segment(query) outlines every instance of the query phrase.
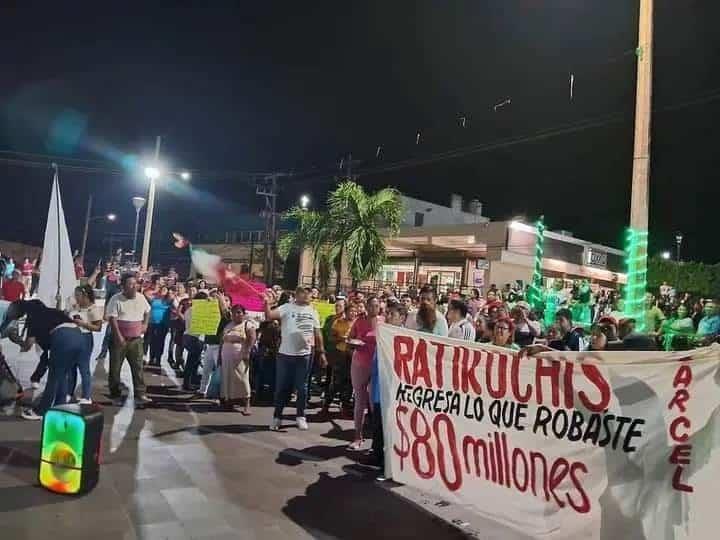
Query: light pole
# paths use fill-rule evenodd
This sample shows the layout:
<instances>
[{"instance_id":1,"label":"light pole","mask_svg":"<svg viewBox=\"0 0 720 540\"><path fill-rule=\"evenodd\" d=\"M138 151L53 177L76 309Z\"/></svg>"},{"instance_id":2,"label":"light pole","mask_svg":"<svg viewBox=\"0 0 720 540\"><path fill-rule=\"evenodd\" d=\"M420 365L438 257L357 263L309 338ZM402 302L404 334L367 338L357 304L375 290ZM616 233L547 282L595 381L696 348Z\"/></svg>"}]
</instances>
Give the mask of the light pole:
<instances>
[{"instance_id":1,"label":"light pole","mask_svg":"<svg viewBox=\"0 0 720 540\"><path fill-rule=\"evenodd\" d=\"M139 217L141 209L145 206L146 199L142 197L137 196L132 198L132 203L134 207L136 212L136 216L134 232L133 239L133 247L132 251L134 260L136 258L136 254L137 240L139 224Z\"/></svg>"},{"instance_id":2,"label":"light pole","mask_svg":"<svg viewBox=\"0 0 720 540\"><path fill-rule=\"evenodd\" d=\"M141 269L147 269L149 256L152 227L156 193L156 182L161 174L159 167L159 160L161 141L161 137L157 136L156 140L155 155L155 162L154 166L144 168L145 175L150 181L145 227L141 263Z\"/></svg>"},{"instance_id":3,"label":"light pole","mask_svg":"<svg viewBox=\"0 0 720 540\"><path fill-rule=\"evenodd\" d=\"M677 262L680 262L681 258L681 246L683 239L683 235L681 232L677 232L675 237L676 241L676 254Z\"/></svg>"},{"instance_id":4,"label":"light pole","mask_svg":"<svg viewBox=\"0 0 720 540\"><path fill-rule=\"evenodd\" d=\"M85 255L90 223L91 221L100 220L98 219L106 220L112 222L116 220L116 214L112 213L100 216L95 216L91 217L92 195L88 196L88 203L84 230L80 254L80 260L84 265L84 259Z\"/></svg>"}]
</instances>

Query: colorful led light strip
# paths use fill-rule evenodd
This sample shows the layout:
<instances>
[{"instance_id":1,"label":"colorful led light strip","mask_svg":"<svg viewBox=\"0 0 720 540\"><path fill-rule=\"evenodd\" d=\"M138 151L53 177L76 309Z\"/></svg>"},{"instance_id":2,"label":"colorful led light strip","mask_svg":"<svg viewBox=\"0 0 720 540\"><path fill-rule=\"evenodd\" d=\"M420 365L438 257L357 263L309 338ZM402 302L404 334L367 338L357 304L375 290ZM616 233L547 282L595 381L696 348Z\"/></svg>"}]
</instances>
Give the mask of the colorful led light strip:
<instances>
[{"instance_id":1,"label":"colorful led light strip","mask_svg":"<svg viewBox=\"0 0 720 540\"><path fill-rule=\"evenodd\" d=\"M648 232L629 228L626 232L625 248L626 256L627 281L624 293L624 312L626 317L636 319L635 329L642 333L645 329L644 305L647 286L647 260Z\"/></svg>"},{"instance_id":2,"label":"colorful led light strip","mask_svg":"<svg viewBox=\"0 0 720 540\"><path fill-rule=\"evenodd\" d=\"M544 249L544 233L545 229L544 222L544 216L540 216L539 220L536 223L536 240L535 249L534 268L531 286L529 291L528 298L529 303L534 309L538 309L542 308L543 301L542 286L542 264Z\"/></svg>"}]
</instances>

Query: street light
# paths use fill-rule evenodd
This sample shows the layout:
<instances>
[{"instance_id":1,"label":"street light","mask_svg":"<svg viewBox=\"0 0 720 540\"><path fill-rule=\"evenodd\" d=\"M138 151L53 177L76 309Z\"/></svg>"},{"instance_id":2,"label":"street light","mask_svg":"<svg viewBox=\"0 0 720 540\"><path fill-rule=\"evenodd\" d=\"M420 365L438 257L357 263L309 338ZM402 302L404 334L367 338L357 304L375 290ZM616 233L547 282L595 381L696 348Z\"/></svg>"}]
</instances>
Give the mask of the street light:
<instances>
[{"instance_id":1,"label":"street light","mask_svg":"<svg viewBox=\"0 0 720 540\"><path fill-rule=\"evenodd\" d=\"M661 254L662 259L667 260L671 259L671 255L669 251L663 251Z\"/></svg>"},{"instance_id":2,"label":"street light","mask_svg":"<svg viewBox=\"0 0 720 540\"><path fill-rule=\"evenodd\" d=\"M86 250L87 238L88 238L90 222L98 220L106 220L110 222L114 222L117 216L113 213L97 216L90 216L92 205L92 195L89 195L88 201L85 224L81 247L80 254L80 258L84 265L84 259Z\"/></svg>"},{"instance_id":3,"label":"street light","mask_svg":"<svg viewBox=\"0 0 720 540\"><path fill-rule=\"evenodd\" d=\"M145 206L146 199L142 197L137 196L132 198L132 203L136 211L136 216L134 233L133 240L133 258L136 258L136 252L139 220L140 210Z\"/></svg>"},{"instance_id":4,"label":"street light","mask_svg":"<svg viewBox=\"0 0 720 540\"><path fill-rule=\"evenodd\" d=\"M683 240L683 235L682 233L678 231L675 236L676 242L676 247L677 249L676 254L677 262L680 262L681 245Z\"/></svg>"},{"instance_id":5,"label":"street light","mask_svg":"<svg viewBox=\"0 0 720 540\"><path fill-rule=\"evenodd\" d=\"M302 195L300 198L300 202L301 208L306 209L308 208L310 201L310 199L308 195Z\"/></svg>"},{"instance_id":6,"label":"street light","mask_svg":"<svg viewBox=\"0 0 720 540\"><path fill-rule=\"evenodd\" d=\"M159 168L152 166L147 166L149 167L145 167L144 171L145 177L152 181L153 181L157 180L160 176L161 172Z\"/></svg>"},{"instance_id":7,"label":"street light","mask_svg":"<svg viewBox=\"0 0 720 540\"><path fill-rule=\"evenodd\" d=\"M191 173L188 171L181 171L180 174L180 178L184 181L189 181L191 178Z\"/></svg>"},{"instance_id":8,"label":"street light","mask_svg":"<svg viewBox=\"0 0 720 540\"><path fill-rule=\"evenodd\" d=\"M148 269L148 263L155 201L156 181L161 175L161 171L159 167L160 157L161 137L157 135L156 141L153 165L146 166L144 172L149 181L148 205L146 215L144 237L141 261L141 269Z\"/></svg>"}]
</instances>

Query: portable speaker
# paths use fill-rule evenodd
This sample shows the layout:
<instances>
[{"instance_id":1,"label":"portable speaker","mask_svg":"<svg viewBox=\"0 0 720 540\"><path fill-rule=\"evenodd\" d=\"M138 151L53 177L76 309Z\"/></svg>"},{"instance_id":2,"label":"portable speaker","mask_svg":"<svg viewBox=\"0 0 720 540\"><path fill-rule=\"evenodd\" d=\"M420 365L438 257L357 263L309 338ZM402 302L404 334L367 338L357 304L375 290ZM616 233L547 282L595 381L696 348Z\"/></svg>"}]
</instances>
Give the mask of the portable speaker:
<instances>
[{"instance_id":1,"label":"portable speaker","mask_svg":"<svg viewBox=\"0 0 720 540\"><path fill-rule=\"evenodd\" d=\"M44 416L43 421L41 443L41 457L39 473L39 481L42 486L54 492L66 494L76 494L88 492L97 484L99 477L100 450L104 419L101 409L95 405L85 405L69 404L51 408Z\"/></svg>"}]
</instances>

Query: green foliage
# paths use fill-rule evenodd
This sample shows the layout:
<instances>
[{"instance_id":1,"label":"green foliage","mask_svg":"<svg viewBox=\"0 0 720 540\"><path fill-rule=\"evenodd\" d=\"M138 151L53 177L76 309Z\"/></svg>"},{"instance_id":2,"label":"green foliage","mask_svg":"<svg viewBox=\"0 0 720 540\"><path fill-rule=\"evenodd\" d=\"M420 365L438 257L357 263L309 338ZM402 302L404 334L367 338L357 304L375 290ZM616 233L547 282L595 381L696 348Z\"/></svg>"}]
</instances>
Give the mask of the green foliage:
<instances>
[{"instance_id":1,"label":"green foliage","mask_svg":"<svg viewBox=\"0 0 720 540\"><path fill-rule=\"evenodd\" d=\"M720 264L711 265L692 261L679 263L659 258L648 259L648 286L651 291L656 291L664 281L675 287L678 292L686 292L703 297L720 297Z\"/></svg>"},{"instance_id":2,"label":"green foliage","mask_svg":"<svg viewBox=\"0 0 720 540\"><path fill-rule=\"evenodd\" d=\"M326 272L329 279L330 267L339 265L340 257L347 257L349 270L354 281L369 279L379 273L387 257L380 229L385 229L384 234L392 236L398 233L404 211L399 192L392 188L386 188L372 194L367 193L360 184L345 179L329 194L327 211L312 211L296 208L289 210L282 218L297 222L297 229L280 239L278 250L281 257L286 258L292 249L302 249L308 247L312 249L314 264L321 262L320 275L321 283Z\"/></svg>"},{"instance_id":3,"label":"green foliage","mask_svg":"<svg viewBox=\"0 0 720 540\"><path fill-rule=\"evenodd\" d=\"M334 229L333 236L335 246L340 247L345 251L351 276L355 282L371 278L379 273L386 259L386 250L379 230L384 227L390 236L397 235L402 219L404 210L399 192L392 188L386 188L370 195L357 183L350 181L343 181L328 197L328 212Z\"/></svg>"}]
</instances>

